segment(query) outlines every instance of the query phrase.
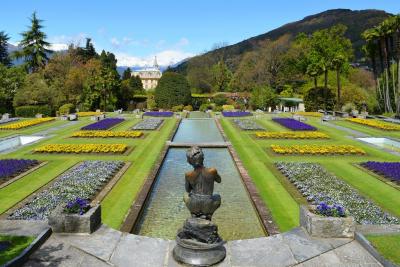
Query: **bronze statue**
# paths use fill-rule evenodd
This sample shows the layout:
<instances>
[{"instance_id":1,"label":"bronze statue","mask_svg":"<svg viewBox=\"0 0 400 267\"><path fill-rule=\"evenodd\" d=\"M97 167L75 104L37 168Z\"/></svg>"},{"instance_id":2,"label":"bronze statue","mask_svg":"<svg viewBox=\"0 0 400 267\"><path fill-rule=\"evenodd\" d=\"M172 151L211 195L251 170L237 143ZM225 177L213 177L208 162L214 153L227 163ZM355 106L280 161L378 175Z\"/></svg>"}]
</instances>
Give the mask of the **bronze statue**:
<instances>
[{"instance_id":1,"label":"bronze statue","mask_svg":"<svg viewBox=\"0 0 400 267\"><path fill-rule=\"evenodd\" d=\"M212 215L221 206L221 197L217 194L213 194L214 186L214 182L221 183L221 178L215 168L208 168L204 167L204 155L200 147L194 146L189 149L186 154L188 163L192 165L194 170L185 174L185 188L184 201L191 214L192 217L186 220L182 228L178 232L176 239L177 244L173 251L174 258L179 262L197 266L209 266L217 263L225 259L226 251L223 245L225 243L218 234L218 228L216 224L211 221Z\"/></svg>"},{"instance_id":2,"label":"bronze statue","mask_svg":"<svg viewBox=\"0 0 400 267\"><path fill-rule=\"evenodd\" d=\"M187 162L193 166L194 170L185 174L185 188L186 192L184 196L184 201L192 216L210 220L214 212L221 205L221 197L217 194L213 195L214 186L214 182L221 183L221 178L215 168L205 168L203 164L204 159L204 155L202 151L199 147L193 147L187 151Z\"/></svg>"}]
</instances>

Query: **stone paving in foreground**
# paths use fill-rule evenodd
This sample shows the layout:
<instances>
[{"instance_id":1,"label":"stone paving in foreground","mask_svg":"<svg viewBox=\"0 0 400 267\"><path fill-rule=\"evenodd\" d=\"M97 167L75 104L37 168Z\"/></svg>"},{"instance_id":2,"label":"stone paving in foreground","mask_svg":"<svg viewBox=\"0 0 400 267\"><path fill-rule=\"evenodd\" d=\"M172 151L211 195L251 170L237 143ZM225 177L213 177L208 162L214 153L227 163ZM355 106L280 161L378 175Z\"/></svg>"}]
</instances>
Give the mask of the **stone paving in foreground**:
<instances>
[{"instance_id":1,"label":"stone paving in foreground","mask_svg":"<svg viewBox=\"0 0 400 267\"><path fill-rule=\"evenodd\" d=\"M135 266L139 267L144 266L154 267L161 266L179 266L172 257L172 250L176 242L124 233L103 226L92 235L72 234L53 234L41 248L32 255L25 266L119 266ZM315 239L308 236L302 228L297 228L292 231L268 237L244 240L231 241L226 244L227 258L217 266L221 267L230 266L246 267L251 266L364 266L381 266L358 242L351 239Z\"/></svg>"}]
</instances>

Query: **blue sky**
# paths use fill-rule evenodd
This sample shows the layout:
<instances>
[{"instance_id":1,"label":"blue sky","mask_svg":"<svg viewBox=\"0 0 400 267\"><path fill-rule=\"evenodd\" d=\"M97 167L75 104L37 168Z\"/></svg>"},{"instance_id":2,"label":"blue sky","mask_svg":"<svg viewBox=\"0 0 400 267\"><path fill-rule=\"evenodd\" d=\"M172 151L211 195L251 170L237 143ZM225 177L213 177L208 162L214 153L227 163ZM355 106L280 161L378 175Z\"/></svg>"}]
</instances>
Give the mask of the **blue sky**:
<instances>
[{"instance_id":1,"label":"blue sky","mask_svg":"<svg viewBox=\"0 0 400 267\"><path fill-rule=\"evenodd\" d=\"M303 17L334 8L365 9L380 9L393 13L400 13L400 0L300 0L287 1L237 0L200 0L196 1L186 0L154 0L150 1L118 0L111 1L99 0L95 1L83 0L56 1L40 0L24 0L16 1L4 0L0 13L0 31L4 30L11 38L11 43L17 43L20 39L20 33L25 30L29 24L28 18L33 11L37 11L38 17L44 20L45 30L49 41L54 44L54 49L61 49L69 43L84 44L85 37L92 37L97 50L103 49L115 53L119 61L118 65L136 65L143 66L151 63L153 57L157 55L160 65L167 65L203 52L212 48L214 44L223 43L233 44L247 38L269 31L286 23L302 19Z\"/></svg>"}]
</instances>

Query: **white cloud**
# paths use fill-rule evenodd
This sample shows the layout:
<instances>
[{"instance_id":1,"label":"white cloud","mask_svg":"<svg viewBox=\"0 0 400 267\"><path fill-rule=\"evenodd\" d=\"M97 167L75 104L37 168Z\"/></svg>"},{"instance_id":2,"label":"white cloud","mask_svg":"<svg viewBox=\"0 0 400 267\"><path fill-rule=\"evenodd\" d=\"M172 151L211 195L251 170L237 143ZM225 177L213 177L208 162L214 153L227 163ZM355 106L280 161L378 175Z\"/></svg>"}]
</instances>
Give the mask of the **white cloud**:
<instances>
[{"instance_id":1,"label":"white cloud","mask_svg":"<svg viewBox=\"0 0 400 267\"><path fill-rule=\"evenodd\" d=\"M157 56L157 61L160 66L167 66L172 65L181 61L187 58L195 55L191 53L178 50L165 50L158 53L141 58L142 57L137 57L124 53L115 53L117 60L118 60L117 65L120 66L133 66L140 67L153 66L154 56Z\"/></svg>"},{"instance_id":2,"label":"white cloud","mask_svg":"<svg viewBox=\"0 0 400 267\"><path fill-rule=\"evenodd\" d=\"M180 47L189 45L189 40L187 38L183 37L177 42L176 46Z\"/></svg>"},{"instance_id":3,"label":"white cloud","mask_svg":"<svg viewBox=\"0 0 400 267\"><path fill-rule=\"evenodd\" d=\"M117 47L121 46L120 45L120 43L117 38L114 37L110 39L112 46Z\"/></svg>"},{"instance_id":4,"label":"white cloud","mask_svg":"<svg viewBox=\"0 0 400 267\"><path fill-rule=\"evenodd\" d=\"M59 43L51 43L50 48L50 50L57 51L67 50L68 49L68 45L67 44Z\"/></svg>"},{"instance_id":5,"label":"white cloud","mask_svg":"<svg viewBox=\"0 0 400 267\"><path fill-rule=\"evenodd\" d=\"M69 35L64 35L54 36L48 39L51 44L64 44L68 46L69 44L73 44L77 46L84 45L85 45L85 41L89 36L88 34L84 33L79 33L79 34L68 36Z\"/></svg>"}]
</instances>

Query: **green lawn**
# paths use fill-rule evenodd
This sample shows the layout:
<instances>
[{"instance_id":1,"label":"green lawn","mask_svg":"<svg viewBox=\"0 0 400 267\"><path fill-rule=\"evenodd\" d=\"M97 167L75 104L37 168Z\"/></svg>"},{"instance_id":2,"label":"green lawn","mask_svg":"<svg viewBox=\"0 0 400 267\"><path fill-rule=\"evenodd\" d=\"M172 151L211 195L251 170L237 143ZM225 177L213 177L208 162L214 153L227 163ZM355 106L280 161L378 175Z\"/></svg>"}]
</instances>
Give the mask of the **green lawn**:
<instances>
[{"instance_id":1,"label":"green lawn","mask_svg":"<svg viewBox=\"0 0 400 267\"><path fill-rule=\"evenodd\" d=\"M145 179L150 173L155 162L168 137L175 125L176 119L166 119L163 125L159 131L144 131L145 134L143 138L134 139L120 138L70 138L71 134L86 125L92 123L89 118L83 118L77 123L50 133L51 137L34 144L23 147L13 152L4 155L0 155L0 158L18 158L35 159L49 162L48 164L33 172L4 188L0 189L0 215L30 195L44 185L50 182L59 175L79 162L86 160L121 160L133 163L102 203L102 216L105 223L117 229L122 223L128 210ZM128 155L107 155L63 154L32 154L32 149L44 144L56 144L54 143L73 144L96 143L122 143L134 148L132 152ZM39 125L23 130L12 131L10 134L33 134L37 132L68 123L64 121L57 121L43 125ZM140 120L128 115L126 121L116 126L111 130L128 130Z\"/></svg>"},{"instance_id":2,"label":"green lawn","mask_svg":"<svg viewBox=\"0 0 400 267\"><path fill-rule=\"evenodd\" d=\"M0 265L2 265L18 256L25 248L29 246L31 242L35 239L34 237L26 236L16 236L0 235L0 241L6 241L11 243L11 246L7 249L3 251L0 251Z\"/></svg>"},{"instance_id":3,"label":"green lawn","mask_svg":"<svg viewBox=\"0 0 400 267\"><path fill-rule=\"evenodd\" d=\"M377 250L380 254L388 260L396 264L400 265L400 234L388 234L386 235L366 235L366 237Z\"/></svg>"},{"instance_id":4,"label":"green lawn","mask_svg":"<svg viewBox=\"0 0 400 267\"><path fill-rule=\"evenodd\" d=\"M273 217L281 230L286 231L298 225L298 205L306 201L291 184L274 168L274 163L278 161L293 161L316 162L321 164L328 170L348 183L386 210L400 217L400 193L398 189L379 179L374 175L356 166L357 163L369 160L388 161L399 161L399 157L367 145L363 143L346 137L349 133L321 124L319 118L308 118L307 122L330 136L330 140L290 140L256 139L251 131L242 131L232 124L228 118L222 118L222 124L224 129L258 188ZM351 144L362 148L367 152L367 156L286 156L273 154L269 148L271 144L287 145L300 144ZM262 116L256 121L265 127L267 131L288 131L287 129L272 121L270 116ZM363 131L368 131L369 127Z\"/></svg>"}]
</instances>

